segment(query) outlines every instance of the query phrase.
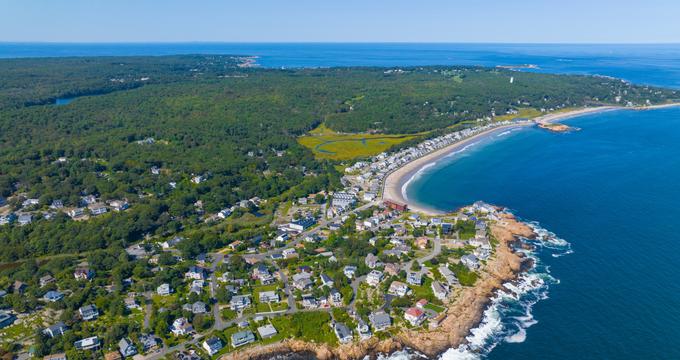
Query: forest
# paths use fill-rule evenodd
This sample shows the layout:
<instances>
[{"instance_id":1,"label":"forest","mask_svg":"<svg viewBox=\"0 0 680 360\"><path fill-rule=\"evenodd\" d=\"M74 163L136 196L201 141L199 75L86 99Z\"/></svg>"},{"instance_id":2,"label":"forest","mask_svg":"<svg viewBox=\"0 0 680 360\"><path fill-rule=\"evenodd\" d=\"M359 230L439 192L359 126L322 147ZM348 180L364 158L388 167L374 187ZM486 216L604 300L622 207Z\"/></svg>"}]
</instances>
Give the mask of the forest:
<instances>
[{"instance_id":1,"label":"forest","mask_svg":"<svg viewBox=\"0 0 680 360\"><path fill-rule=\"evenodd\" d=\"M348 68L273 70L240 66L242 57L193 55L158 57L17 59L0 61L0 197L6 198L12 210L19 210L23 198L39 198L38 209L46 209L55 200L62 200L65 207L77 207L82 196L93 195L102 200L127 199L132 207L122 214L110 214L85 222L75 222L63 215L49 221L38 219L25 227L0 226L0 261L8 261L63 252L78 252L133 243L147 235L168 236L199 223L199 212L214 213L241 200L257 197L270 200L269 206L312 193L339 188L340 175L334 167L338 162L316 159L310 150L296 142L297 137L322 124L339 133L427 134L464 121L504 114L526 107L546 109L600 104L659 103L680 99L676 91L629 84L621 80L603 77L551 75L482 67ZM68 105L53 105L55 98L76 97ZM221 229L219 245L229 240L229 232ZM190 180L199 174L205 180L197 184Z\"/></svg>"}]
</instances>

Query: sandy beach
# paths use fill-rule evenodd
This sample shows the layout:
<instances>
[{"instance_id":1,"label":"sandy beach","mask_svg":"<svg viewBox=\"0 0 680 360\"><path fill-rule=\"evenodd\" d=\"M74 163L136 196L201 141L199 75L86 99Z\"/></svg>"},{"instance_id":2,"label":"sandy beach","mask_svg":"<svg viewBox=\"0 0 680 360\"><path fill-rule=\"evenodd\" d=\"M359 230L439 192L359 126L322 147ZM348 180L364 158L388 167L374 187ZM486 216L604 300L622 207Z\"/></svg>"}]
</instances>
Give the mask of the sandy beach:
<instances>
[{"instance_id":1,"label":"sandy beach","mask_svg":"<svg viewBox=\"0 0 680 360\"><path fill-rule=\"evenodd\" d=\"M590 114L616 110L650 110L680 106L679 102L652 106L636 107L604 106L578 109L569 111L557 112L544 115L533 119L533 123L506 125L487 130L432 152L424 156L414 160L406 164L388 175L385 180L383 190L382 199L393 201L398 203L407 204L410 210L430 215L438 215L443 212L416 204L405 196L404 192L405 188L414 176L426 166L433 163L454 152L460 151L466 147L479 141L494 135L514 128L530 126L537 124L547 124L579 116Z\"/></svg>"}]
</instances>

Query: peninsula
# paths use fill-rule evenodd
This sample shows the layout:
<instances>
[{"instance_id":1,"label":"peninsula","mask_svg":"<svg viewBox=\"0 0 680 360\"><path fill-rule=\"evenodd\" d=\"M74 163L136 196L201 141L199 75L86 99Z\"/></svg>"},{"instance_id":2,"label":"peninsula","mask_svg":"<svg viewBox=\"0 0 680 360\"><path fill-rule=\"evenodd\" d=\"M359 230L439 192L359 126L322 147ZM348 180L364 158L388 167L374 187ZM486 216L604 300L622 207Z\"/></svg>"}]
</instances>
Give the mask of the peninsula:
<instances>
[{"instance_id":1,"label":"peninsula","mask_svg":"<svg viewBox=\"0 0 680 360\"><path fill-rule=\"evenodd\" d=\"M258 67L253 56L190 55L149 57L13 59L0 60L0 294L0 352L62 359L140 357L145 360L243 358L292 351L308 351L321 358L360 358L364 355L410 347L432 356L452 347L463 346L494 296L520 280L534 264L523 255L542 235L505 209L479 202L448 213L420 207L403 194L408 181L426 166L500 132L627 105L631 108L678 101L677 91L630 84L615 79L530 73L498 68L457 66L303 69L267 69Z\"/></svg>"}]
</instances>

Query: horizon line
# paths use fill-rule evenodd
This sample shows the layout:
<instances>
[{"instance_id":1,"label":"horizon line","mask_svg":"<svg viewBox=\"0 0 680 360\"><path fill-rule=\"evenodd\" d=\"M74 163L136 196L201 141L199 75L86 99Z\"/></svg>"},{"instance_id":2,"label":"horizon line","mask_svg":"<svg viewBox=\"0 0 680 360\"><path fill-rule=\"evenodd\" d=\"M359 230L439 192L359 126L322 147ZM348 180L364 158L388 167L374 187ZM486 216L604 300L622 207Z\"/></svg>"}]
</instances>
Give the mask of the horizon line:
<instances>
[{"instance_id":1,"label":"horizon line","mask_svg":"<svg viewBox=\"0 0 680 360\"><path fill-rule=\"evenodd\" d=\"M143 44L340 44L422 44L445 45L449 44L453 45L460 44L501 45L680 45L680 42L513 42L491 41L388 41L204 41L200 40L184 41L76 41L28 41L0 40L0 44L37 44L60 45L81 45L104 44L112 45Z\"/></svg>"}]
</instances>

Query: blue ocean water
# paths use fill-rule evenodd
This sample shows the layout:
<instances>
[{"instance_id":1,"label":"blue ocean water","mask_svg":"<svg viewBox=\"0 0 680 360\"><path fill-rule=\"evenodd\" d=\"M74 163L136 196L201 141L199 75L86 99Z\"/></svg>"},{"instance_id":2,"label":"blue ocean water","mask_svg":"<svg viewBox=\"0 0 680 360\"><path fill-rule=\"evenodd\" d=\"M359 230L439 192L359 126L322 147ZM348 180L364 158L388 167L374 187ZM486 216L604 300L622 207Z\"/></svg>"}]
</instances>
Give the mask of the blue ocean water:
<instances>
[{"instance_id":1,"label":"blue ocean water","mask_svg":"<svg viewBox=\"0 0 680 360\"><path fill-rule=\"evenodd\" d=\"M477 65L486 66L531 64L538 65L539 69L533 71L559 73L608 75L639 83L669 86L680 88L680 45L616 45L514 44L372 43L155 43L103 44L53 43L0 43L0 58L34 57L98 56L197 54L226 54L259 56L258 62L261 66L274 68L285 67L375 66L460 65Z\"/></svg>"},{"instance_id":2,"label":"blue ocean water","mask_svg":"<svg viewBox=\"0 0 680 360\"><path fill-rule=\"evenodd\" d=\"M539 248L536 255L539 263L534 275L546 286L528 290L520 300L500 299L485 320L477 337L484 338L484 350L496 346L487 356L492 359L564 359L577 357L587 359L680 359L680 282L674 276L680 272L680 243L675 226L680 213L680 118L680 108L644 112L618 111L570 119L567 123L580 127L582 131L566 134L554 134L534 128L526 128L480 144L446 162L441 162L415 181L409 189L409 197L429 206L448 210L480 199L512 208L521 218L535 221L570 243ZM491 66L537 64L542 72L609 75L640 83L680 88L680 45L549 45L447 44L19 44L0 43L0 58L63 56L160 55L196 53L256 55L262 67L392 66L455 64Z\"/></svg>"},{"instance_id":3,"label":"blue ocean water","mask_svg":"<svg viewBox=\"0 0 680 360\"><path fill-rule=\"evenodd\" d=\"M490 359L562 359L577 356L582 359L680 359L680 283L676 278L680 270L680 243L676 225L680 216L680 108L650 111L621 110L571 119L565 122L583 129L577 133L557 134L535 128L526 128L483 143L428 170L408 188L409 198L436 208L450 210L477 200L508 206L524 219L539 221L541 225L571 243L572 255L555 258L539 253L541 262L560 283L549 286L548 300L538 302L533 308L532 319L539 322L526 330L526 339L521 344L504 342L500 339L487 339L489 343L501 341L489 355ZM507 317L501 320L512 329L515 321Z\"/></svg>"}]
</instances>

